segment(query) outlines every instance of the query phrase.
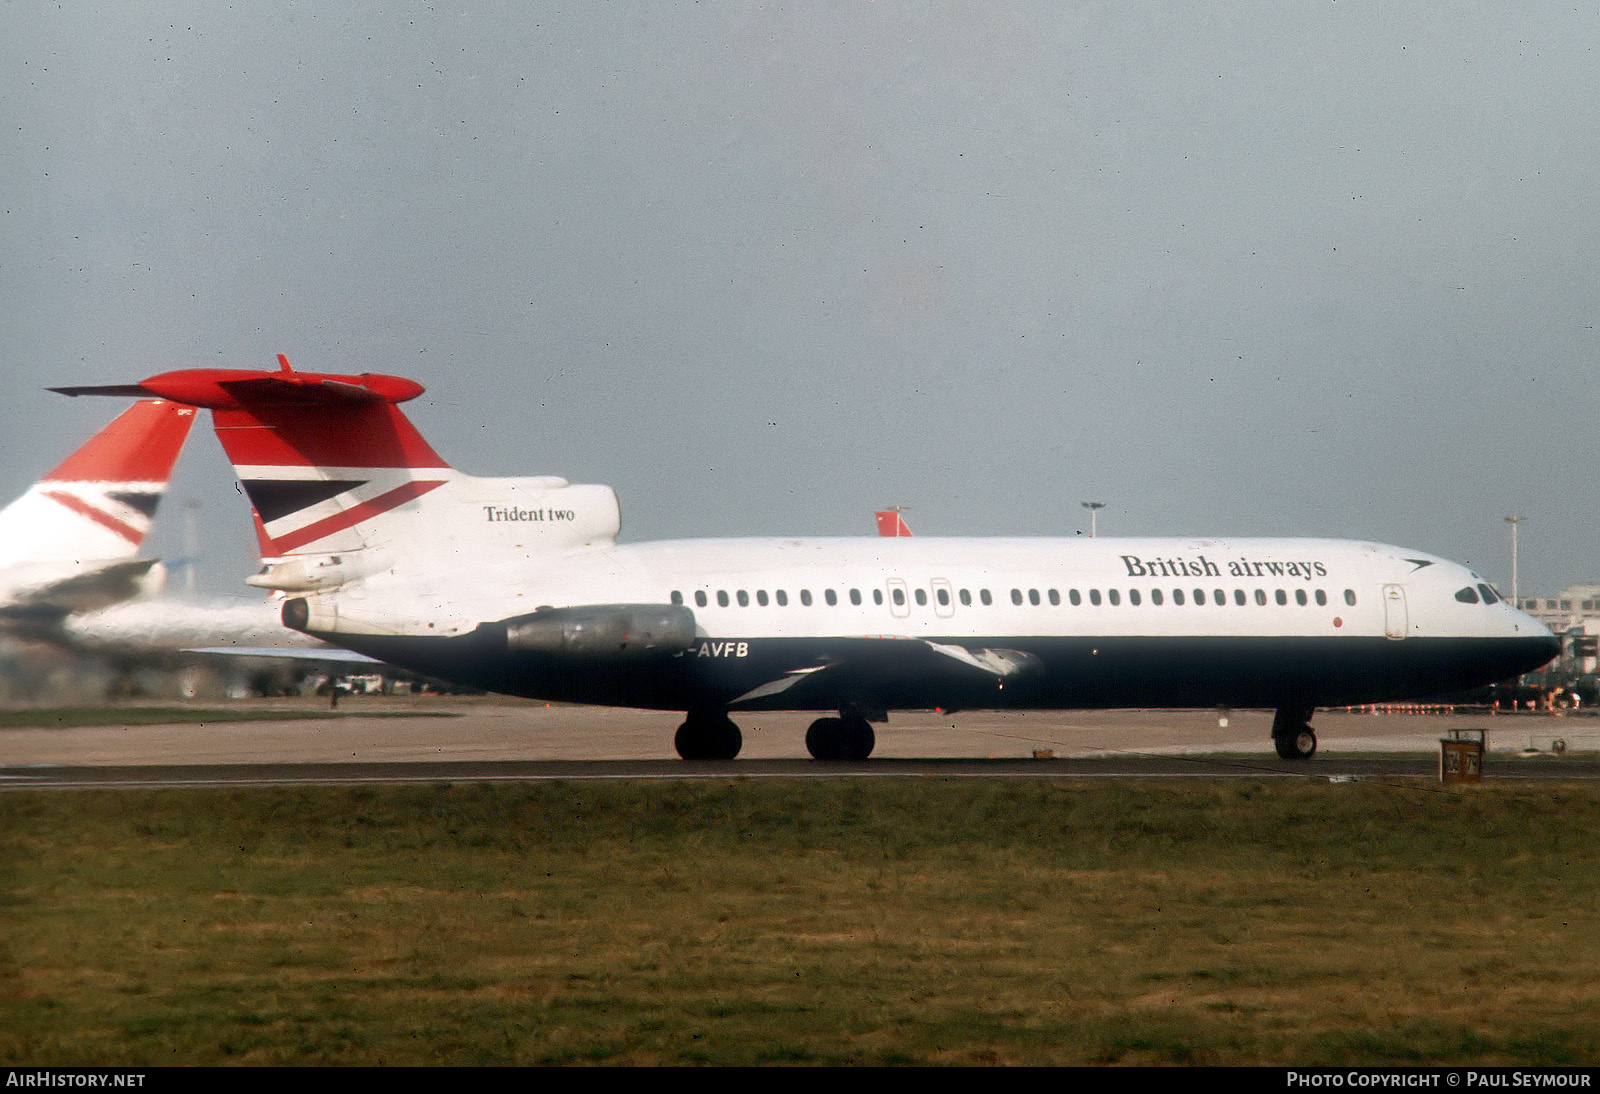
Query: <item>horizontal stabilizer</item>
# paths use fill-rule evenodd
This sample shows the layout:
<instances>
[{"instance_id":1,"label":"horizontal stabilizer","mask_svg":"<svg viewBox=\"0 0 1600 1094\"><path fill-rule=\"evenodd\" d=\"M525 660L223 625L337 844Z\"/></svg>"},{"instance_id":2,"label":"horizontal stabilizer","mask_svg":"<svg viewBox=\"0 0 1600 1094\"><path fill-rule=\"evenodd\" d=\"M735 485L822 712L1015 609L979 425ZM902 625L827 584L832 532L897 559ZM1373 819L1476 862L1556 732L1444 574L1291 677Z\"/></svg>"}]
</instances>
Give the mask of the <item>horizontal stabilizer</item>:
<instances>
[{"instance_id":1,"label":"horizontal stabilizer","mask_svg":"<svg viewBox=\"0 0 1600 1094\"><path fill-rule=\"evenodd\" d=\"M34 616L42 614L60 616L76 612L98 610L131 598L149 594L165 582L165 570L156 559L137 558L74 572L59 578L42 578L33 584L22 584L12 590L1 613Z\"/></svg>"},{"instance_id":2,"label":"horizontal stabilizer","mask_svg":"<svg viewBox=\"0 0 1600 1094\"><path fill-rule=\"evenodd\" d=\"M86 396L103 396L145 398L150 394L143 386L136 384L115 385L52 387L46 390L71 397Z\"/></svg>"},{"instance_id":3,"label":"horizontal stabilizer","mask_svg":"<svg viewBox=\"0 0 1600 1094\"><path fill-rule=\"evenodd\" d=\"M283 355L279 355L280 370L188 369L159 374L132 385L70 386L49 389L64 395L152 396L191 406L219 410L284 407L331 406L405 402L424 393L421 383L393 375L370 373L356 375L294 372Z\"/></svg>"}]
</instances>

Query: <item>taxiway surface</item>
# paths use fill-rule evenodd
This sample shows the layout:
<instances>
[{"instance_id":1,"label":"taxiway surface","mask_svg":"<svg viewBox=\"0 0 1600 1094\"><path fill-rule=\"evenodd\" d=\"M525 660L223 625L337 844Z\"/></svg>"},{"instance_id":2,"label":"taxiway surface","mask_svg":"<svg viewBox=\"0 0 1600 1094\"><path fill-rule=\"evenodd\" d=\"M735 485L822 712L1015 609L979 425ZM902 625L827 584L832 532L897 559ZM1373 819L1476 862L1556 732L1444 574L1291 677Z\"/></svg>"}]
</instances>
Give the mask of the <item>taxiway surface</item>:
<instances>
[{"instance_id":1,"label":"taxiway surface","mask_svg":"<svg viewBox=\"0 0 1600 1094\"><path fill-rule=\"evenodd\" d=\"M683 763L673 753L672 736L681 716L669 713L484 699L355 697L344 702L338 719L0 729L0 787L324 783L562 778L728 777L907 774L1021 776L1147 775L1364 777L1436 775L1440 739L1453 729L1486 729L1491 777L1587 778L1600 776L1600 719L1576 716L1319 712L1315 722L1321 746L1311 764L1281 762L1272 751L1269 712L1193 710L920 713L898 714L877 730L875 758L864 764L817 764L807 758L802 739L813 714L744 714L738 718L746 741L740 759L727 763ZM316 710L310 701L282 701L265 709Z\"/></svg>"}]
</instances>

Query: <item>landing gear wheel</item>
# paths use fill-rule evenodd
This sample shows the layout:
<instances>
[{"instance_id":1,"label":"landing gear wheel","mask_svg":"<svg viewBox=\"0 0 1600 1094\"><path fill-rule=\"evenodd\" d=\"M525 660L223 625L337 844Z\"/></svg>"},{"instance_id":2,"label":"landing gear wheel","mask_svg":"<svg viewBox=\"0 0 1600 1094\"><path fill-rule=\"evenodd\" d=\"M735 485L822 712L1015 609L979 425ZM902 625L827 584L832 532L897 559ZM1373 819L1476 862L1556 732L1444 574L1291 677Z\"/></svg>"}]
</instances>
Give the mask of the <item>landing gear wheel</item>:
<instances>
[{"instance_id":1,"label":"landing gear wheel","mask_svg":"<svg viewBox=\"0 0 1600 1094\"><path fill-rule=\"evenodd\" d=\"M875 734L870 723L857 715L837 718L821 718L812 723L806 734L806 746L813 758L822 761L839 761L860 762L869 758L875 745Z\"/></svg>"},{"instance_id":2,"label":"landing gear wheel","mask_svg":"<svg viewBox=\"0 0 1600 1094\"><path fill-rule=\"evenodd\" d=\"M1317 742L1315 733L1308 727L1304 727L1296 734L1274 737L1274 742L1277 753L1282 759L1302 761L1310 760L1316 752Z\"/></svg>"},{"instance_id":3,"label":"landing gear wheel","mask_svg":"<svg viewBox=\"0 0 1600 1094\"><path fill-rule=\"evenodd\" d=\"M742 734L735 723L724 714L708 715L690 714L676 732L674 745L683 760L733 760L742 748Z\"/></svg>"},{"instance_id":4,"label":"landing gear wheel","mask_svg":"<svg viewBox=\"0 0 1600 1094\"><path fill-rule=\"evenodd\" d=\"M1287 760L1306 761L1313 757L1317 748L1317 738L1309 723L1313 712L1309 710L1299 710L1279 709L1275 714L1273 726L1273 738L1276 751L1279 757Z\"/></svg>"}]
</instances>

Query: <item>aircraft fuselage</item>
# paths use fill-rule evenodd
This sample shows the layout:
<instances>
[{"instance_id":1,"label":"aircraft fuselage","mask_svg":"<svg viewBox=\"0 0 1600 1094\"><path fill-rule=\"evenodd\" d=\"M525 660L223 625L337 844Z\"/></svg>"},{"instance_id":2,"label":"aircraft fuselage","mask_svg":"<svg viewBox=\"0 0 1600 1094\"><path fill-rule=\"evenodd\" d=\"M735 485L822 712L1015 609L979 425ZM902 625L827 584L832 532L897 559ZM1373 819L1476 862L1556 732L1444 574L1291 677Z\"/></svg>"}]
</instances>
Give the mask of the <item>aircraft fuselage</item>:
<instances>
[{"instance_id":1,"label":"aircraft fuselage","mask_svg":"<svg viewBox=\"0 0 1600 1094\"><path fill-rule=\"evenodd\" d=\"M551 560L536 573L479 575L453 601L449 615L476 623L449 637L430 637L421 618L403 634L313 633L383 659L497 691L550 700L673 709L779 709L1074 708L1159 706L1315 707L1422 697L1515 676L1553 657L1557 641L1535 621L1494 596L1484 581L1456 563L1387 545L1318 539L739 539L672 541L608 547ZM604 604L675 604L692 612L694 633L678 646L620 658L510 647L495 622L545 609ZM403 585L366 577L368 611L393 598L392 620L405 617ZM1001 651L991 663L971 663L971 651ZM760 691L796 673L807 674L779 690Z\"/></svg>"}]
</instances>

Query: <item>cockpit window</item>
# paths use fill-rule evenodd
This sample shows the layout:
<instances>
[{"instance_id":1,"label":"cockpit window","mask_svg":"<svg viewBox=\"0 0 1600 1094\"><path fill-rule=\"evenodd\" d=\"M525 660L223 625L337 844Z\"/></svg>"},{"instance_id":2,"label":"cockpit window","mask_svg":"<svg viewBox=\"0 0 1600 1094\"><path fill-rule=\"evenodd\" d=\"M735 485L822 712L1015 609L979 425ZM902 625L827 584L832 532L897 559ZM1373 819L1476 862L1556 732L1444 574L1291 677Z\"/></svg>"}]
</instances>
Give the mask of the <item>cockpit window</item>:
<instances>
[{"instance_id":1,"label":"cockpit window","mask_svg":"<svg viewBox=\"0 0 1600 1094\"><path fill-rule=\"evenodd\" d=\"M1472 604L1477 604L1479 600L1478 594L1473 587L1469 586L1458 591L1455 595L1455 599L1463 603Z\"/></svg>"},{"instance_id":2,"label":"cockpit window","mask_svg":"<svg viewBox=\"0 0 1600 1094\"><path fill-rule=\"evenodd\" d=\"M1491 586L1481 583L1476 586L1482 597L1483 603L1488 604L1494 604L1500 599Z\"/></svg>"}]
</instances>

